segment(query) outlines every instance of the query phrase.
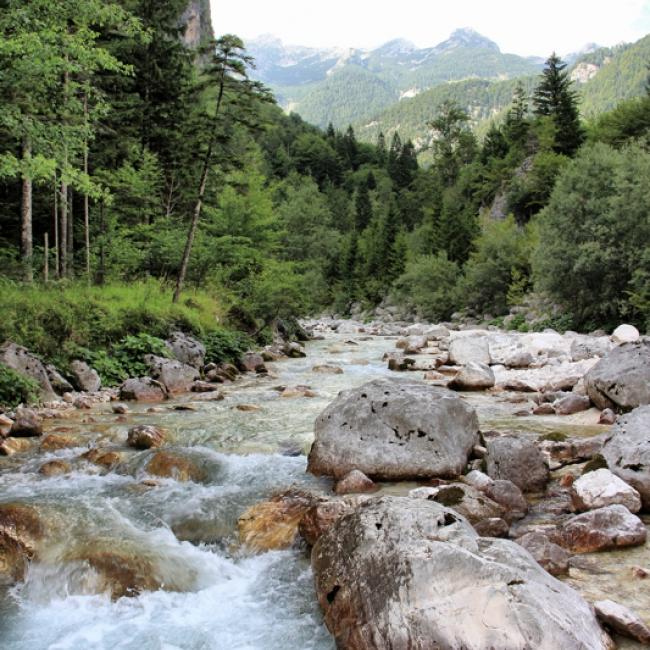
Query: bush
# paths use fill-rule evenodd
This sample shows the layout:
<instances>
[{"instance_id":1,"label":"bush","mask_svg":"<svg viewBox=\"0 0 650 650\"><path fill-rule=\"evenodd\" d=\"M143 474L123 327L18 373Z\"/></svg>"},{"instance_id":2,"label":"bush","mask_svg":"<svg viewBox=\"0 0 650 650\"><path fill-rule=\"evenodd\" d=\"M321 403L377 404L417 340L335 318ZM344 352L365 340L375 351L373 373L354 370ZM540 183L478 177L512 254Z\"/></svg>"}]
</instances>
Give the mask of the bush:
<instances>
[{"instance_id":1,"label":"bush","mask_svg":"<svg viewBox=\"0 0 650 650\"><path fill-rule=\"evenodd\" d=\"M38 384L32 379L25 376L0 363L0 405L7 407L16 407L22 403L27 404L37 402L40 390Z\"/></svg>"},{"instance_id":2,"label":"bush","mask_svg":"<svg viewBox=\"0 0 650 650\"><path fill-rule=\"evenodd\" d=\"M202 341L206 349L205 363L235 362L252 346L252 340L247 336L241 332L233 331L223 329L221 330L214 330L203 337Z\"/></svg>"},{"instance_id":3,"label":"bush","mask_svg":"<svg viewBox=\"0 0 650 650\"><path fill-rule=\"evenodd\" d=\"M641 146L633 146L619 151L602 143L583 149L560 177L547 207L539 216L539 243L533 259L534 277L539 288L565 307L566 312L573 315L578 327L588 329L599 326L611 328L625 319L643 327L647 314L647 279L650 274L650 156Z\"/></svg>"},{"instance_id":4,"label":"bush","mask_svg":"<svg viewBox=\"0 0 650 650\"><path fill-rule=\"evenodd\" d=\"M448 319L456 308L456 285L460 276L460 271L458 265L448 259L446 253L442 252L435 256L431 255L423 255L415 258L407 263L405 271L395 282L393 286L393 299L396 303L417 311L418 317L433 321Z\"/></svg>"}]
</instances>

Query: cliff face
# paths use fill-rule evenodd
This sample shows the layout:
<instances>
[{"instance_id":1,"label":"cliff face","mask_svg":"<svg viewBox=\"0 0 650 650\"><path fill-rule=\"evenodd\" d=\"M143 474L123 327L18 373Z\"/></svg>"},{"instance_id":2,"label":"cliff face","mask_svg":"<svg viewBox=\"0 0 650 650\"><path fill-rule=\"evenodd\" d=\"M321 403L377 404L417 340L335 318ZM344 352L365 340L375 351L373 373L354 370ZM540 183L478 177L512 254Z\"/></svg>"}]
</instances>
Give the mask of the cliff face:
<instances>
[{"instance_id":1,"label":"cliff face","mask_svg":"<svg viewBox=\"0 0 650 650\"><path fill-rule=\"evenodd\" d=\"M210 0L189 0L186 8L181 17L181 23L186 25L183 41L188 47L197 47L208 40L214 38L214 33L211 20L210 5Z\"/></svg>"}]
</instances>

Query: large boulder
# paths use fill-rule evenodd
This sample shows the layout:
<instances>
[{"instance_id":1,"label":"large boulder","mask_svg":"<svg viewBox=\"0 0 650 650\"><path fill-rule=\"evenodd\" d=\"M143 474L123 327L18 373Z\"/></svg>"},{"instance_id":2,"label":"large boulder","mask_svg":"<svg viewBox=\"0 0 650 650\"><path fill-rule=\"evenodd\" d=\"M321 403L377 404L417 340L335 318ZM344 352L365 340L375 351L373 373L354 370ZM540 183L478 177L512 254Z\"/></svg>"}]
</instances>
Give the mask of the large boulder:
<instances>
[{"instance_id":1,"label":"large boulder","mask_svg":"<svg viewBox=\"0 0 650 650\"><path fill-rule=\"evenodd\" d=\"M167 399L169 395L165 386L160 382L148 377L132 378L128 379L120 386L119 393L119 399L126 401L153 402L158 402Z\"/></svg>"},{"instance_id":2,"label":"large boulder","mask_svg":"<svg viewBox=\"0 0 650 650\"><path fill-rule=\"evenodd\" d=\"M43 431L43 422L41 417L36 410L29 408L18 408L15 414L15 418L11 430L11 435L17 437L37 437L42 435Z\"/></svg>"},{"instance_id":3,"label":"large boulder","mask_svg":"<svg viewBox=\"0 0 650 650\"><path fill-rule=\"evenodd\" d=\"M194 367L173 359L169 359L152 355L145 355L145 362L150 368L151 377L164 385L169 393L182 393L190 391L195 380L200 379L200 372Z\"/></svg>"},{"instance_id":4,"label":"large boulder","mask_svg":"<svg viewBox=\"0 0 650 650\"><path fill-rule=\"evenodd\" d=\"M34 355L30 353L27 349L12 342L8 341L3 344L0 348L0 362L19 373L28 377L36 381L40 387L40 397L42 401L49 401L55 399L56 395L51 384L45 365Z\"/></svg>"},{"instance_id":5,"label":"large boulder","mask_svg":"<svg viewBox=\"0 0 650 650\"><path fill-rule=\"evenodd\" d=\"M64 377L54 365L50 364L45 367L49 381L53 389L57 394L62 395L68 392L73 392L74 388L70 382Z\"/></svg>"},{"instance_id":6,"label":"large boulder","mask_svg":"<svg viewBox=\"0 0 650 650\"><path fill-rule=\"evenodd\" d=\"M528 551L539 564L552 575L567 575L569 572L569 564L570 554L564 549L550 540L543 532L530 532L517 539L516 542Z\"/></svg>"},{"instance_id":7,"label":"large boulder","mask_svg":"<svg viewBox=\"0 0 650 650\"><path fill-rule=\"evenodd\" d=\"M647 532L645 526L641 520L622 505L611 505L574 516L560 526L553 536L553 541L565 548L577 553L586 553L642 545L646 542Z\"/></svg>"},{"instance_id":8,"label":"large boulder","mask_svg":"<svg viewBox=\"0 0 650 650\"><path fill-rule=\"evenodd\" d=\"M79 390L87 392L95 392L100 390L101 386L101 379L98 373L85 362L80 360L76 360L71 363L70 367L73 376L75 385Z\"/></svg>"},{"instance_id":9,"label":"large boulder","mask_svg":"<svg viewBox=\"0 0 650 650\"><path fill-rule=\"evenodd\" d=\"M137 425L128 430L127 445L136 449L142 450L160 447L165 443L165 433L160 429L151 425Z\"/></svg>"},{"instance_id":10,"label":"large boulder","mask_svg":"<svg viewBox=\"0 0 650 650\"><path fill-rule=\"evenodd\" d=\"M44 527L38 512L33 506L17 503L0 504L0 585L7 585L23 579L29 562L34 555L38 543L44 535Z\"/></svg>"},{"instance_id":11,"label":"large boulder","mask_svg":"<svg viewBox=\"0 0 650 650\"><path fill-rule=\"evenodd\" d=\"M335 522L316 542L311 557L318 597L327 625L340 650L386 650L399 648L461 650L520 650L527 648L546 650L604 650L610 646L590 607L579 594L544 571L524 549L511 541L479 537L466 520L452 510L428 500L385 497L369 500Z\"/></svg>"},{"instance_id":12,"label":"large boulder","mask_svg":"<svg viewBox=\"0 0 650 650\"><path fill-rule=\"evenodd\" d=\"M650 404L638 408L618 420L610 431L610 438L604 445L601 453L611 471L639 492L644 510L650 510Z\"/></svg>"},{"instance_id":13,"label":"large boulder","mask_svg":"<svg viewBox=\"0 0 650 650\"><path fill-rule=\"evenodd\" d=\"M549 478L549 469L542 454L533 442L524 438L511 436L499 436L488 440L486 462L488 475L494 479L509 480L524 492L538 492L544 490Z\"/></svg>"},{"instance_id":14,"label":"large boulder","mask_svg":"<svg viewBox=\"0 0 650 650\"><path fill-rule=\"evenodd\" d=\"M373 479L386 480L459 476L465 469L470 452L478 440L478 421L475 411L451 391L419 382L379 379L354 389L341 392L317 419L315 426L315 439L309 455L308 471L317 475L329 475L339 479L356 468Z\"/></svg>"},{"instance_id":15,"label":"large boulder","mask_svg":"<svg viewBox=\"0 0 650 650\"><path fill-rule=\"evenodd\" d=\"M607 627L622 635L633 639L646 646L650 645L650 628L640 617L640 616L626 607L610 600L603 600L594 603L594 608L597 616Z\"/></svg>"},{"instance_id":16,"label":"large boulder","mask_svg":"<svg viewBox=\"0 0 650 650\"><path fill-rule=\"evenodd\" d=\"M617 504L625 506L630 512L635 513L641 509L641 502L639 494L636 490L607 469L603 468L586 473L573 483L571 490L572 501L576 510L580 512Z\"/></svg>"},{"instance_id":17,"label":"large boulder","mask_svg":"<svg viewBox=\"0 0 650 650\"><path fill-rule=\"evenodd\" d=\"M202 368L205 362L206 349L204 345L197 339L182 332L173 332L165 343L174 358L182 363L198 369Z\"/></svg>"},{"instance_id":18,"label":"large boulder","mask_svg":"<svg viewBox=\"0 0 650 650\"><path fill-rule=\"evenodd\" d=\"M640 340L635 342L625 343L615 348L605 357L600 360L585 376L585 385L588 395L593 403L600 409L611 408L616 410L629 411L641 405L650 404L650 340Z\"/></svg>"},{"instance_id":19,"label":"large boulder","mask_svg":"<svg viewBox=\"0 0 650 650\"><path fill-rule=\"evenodd\" d=\"M473 362L469 362L457 373L448 385L449 388L458 391L473 391L486 390L495 386L495 377L491 368L487 365L483 363Z\"/></svg>"},{"instance_id":20,"label":"large boulder","mask_svg":"<svg viewBox=\"0 0 650 650\"><path fill-rule=\"evenodd\" d=\"M465 336L452 339L449 346L449 363L456 365L465 365L471 362L475 362L489 365L491 361L488 338L485 336Z\"/></svg>"}]
</instances>

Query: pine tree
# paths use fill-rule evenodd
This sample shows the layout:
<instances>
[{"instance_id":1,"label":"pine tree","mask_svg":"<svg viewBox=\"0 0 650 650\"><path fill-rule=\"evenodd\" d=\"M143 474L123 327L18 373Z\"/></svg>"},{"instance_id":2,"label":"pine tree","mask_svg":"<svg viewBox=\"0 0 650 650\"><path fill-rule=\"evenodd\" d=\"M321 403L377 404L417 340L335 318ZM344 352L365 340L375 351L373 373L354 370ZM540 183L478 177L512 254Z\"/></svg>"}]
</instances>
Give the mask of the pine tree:
<instances>
[{"instance_id":1,"label":"pine tree","mask_svg":"<svg viewBox=\"0 0 650 650\"><path fill-rule=\"evenodd\" d=\"M355 225L357 232L361 232L368 226L372 219L373 215L373 211L367 184L365 183L361 183L356 192L355 205Z\"/></svg>"},{"instance_id":2,"label":"pine tree","mask_svg":"<svg viewBox=\"0 0 650 650\"><path fill-rule=\"evenodd\" d=\"M555 152L572 156L584 140L584 133L580 121L576 93L572 89L572 83L566 70L567 65L554 53L548 59L539 84L536 89L533 99L534 111L538 117L547 116L552 118L556 127Z\"/></svg>"},{"instance_id":3,"label":"pine tree","mask_svg":"<svg viewBox=\"0 0 650 650\"><path fill-rule=\"evenodd\" d=\"M437 134L432 146L434 155L435 166L446 187L453 185L457 178L460 167L467 157L465 149L469 146L471 133L468 129L467 124L470 116L455 101L445 101L439 106L437 117L428 124Z\"/></svg>"},{"instance_id":4,"label":"pine tree","mask_svg":"<svg viewBox=\"0 0 650 650\"><path fill-rule=\"evenodd\" d=\"M359 150L358 145L353 127L350 124L343 139L343 146L345 154L346 163L348 168L354 170L358 169L358 158Z\"/></svg>"},{"instance_id":5,"label":"pine tree","mask_svg":"<svg viewBox=\"0 0 650 650\"><path fill-rule=\"evenodd\" d=\"M378 136L376 145L377 149L377 164L380 166L385 166L386 162L387 153L385 136L381 131Z\"/></svg>"},{"instance_id":6,"label":"pine tree","mask_svg":"<svg viewBox=\"0 0 650 650\"><path fill-rule=\"evenodd\" d=\"M387 155L387 171L394 183L399 177L399 160L403 146L398 132L395 132L392 139L390 148Z\"/></svg>"},{"instance_id":7,"label":"pine tree","mask_svg":"<svg viewBox=\"0 0 650 650\"><path fill-rule=\"evenodd\" d=\"M526 141L529 128L529 124L527 118L529 109L528 102L523 85L519 81L515 88L511 106L507 114L505 122L504 131L505 136L510 143L516 146L520 147L524 145Z\"/></svg>"}]
</instances>

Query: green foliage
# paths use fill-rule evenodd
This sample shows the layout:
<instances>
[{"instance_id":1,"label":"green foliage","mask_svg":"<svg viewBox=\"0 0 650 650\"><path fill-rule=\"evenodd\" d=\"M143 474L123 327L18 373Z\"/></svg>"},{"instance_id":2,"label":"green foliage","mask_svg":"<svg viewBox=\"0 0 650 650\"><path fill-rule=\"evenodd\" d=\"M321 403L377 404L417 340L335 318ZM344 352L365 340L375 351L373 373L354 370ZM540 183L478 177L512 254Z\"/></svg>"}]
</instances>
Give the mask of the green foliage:
<instances>
[{"instance_id":1,"label":"green foliage","mask_svg":"<svg viewBox=\"0 0 650 650\"><path fill-rule=\"evenodd\" d=\"M404 273L394 282L394 300L417 313L418 317L435 321L449 319L457 304L456 286L460 276L460 270L456 263L448 259L444 252L437 255L419 256L407 262Z\"/></svg>"},{"instance_id":2,"label":"green foliage","mask_svg":"<svg viewBox=\"0 0 650 650\"><path fill-rule=\"evenodd\" d=\"M507 329L511 331L528 332L530 328L529 328L524 314L519 313L514 316L507 324Z\"/></svg>"},{"instance_id":3,"label":"green foliage","mask_svg":"<svg viewBox=\"0 0 650 650\"><path fill-rule=\"evenodd\" d=\"M0 405L4 407L16 407L22 404L29 404L37 401L40 389L36 381L23 375L0 363Z\"/></svg>"},{"instance_id":4,"label":"green foliage","mask_svg":"<svg viewBox=\"0 0 650 650\"><path fill-rule=\"evenodd\" d=\"M513 295L512 291L513 284L517 284L520 292L527 285L530 274L529 259L531 244L531 236L522 228L518 227L513 218L510 217L503 221L489 221L484 224L482 231L475 243L475 250L471 255L465 267L459 290L464 299L464 304L482 313L489 312L496 315L506 314Z\"/></svg>"},{"instance_id":5,"label":"green foliage","mask_svg":"<svg viewBox=\"0 0 650 650\"><path fill-rule=\"evenodd\" d=\"M624 318L642 324L643 299L630 301L630 295L639 297L640 285L650 272L650 242L650 158L645 150L636 145L619 151L603 144L585 147L559 178L548 205L539 217L539 244L534 259L534 275L539 286L562 304L580 326L591 324L612 325Z\"/></svg>"},{"instance_id":6,"label":"green foliage","mask_svg":"<svg viewBox=\"0 0 650 650\"><path fill-rule=\"evenodd\" d=\"M220 328L213 330L202 337L202 341L206 349L206 363L235 362L254 344L251 338L240 332Z\"/></svg>"}]
</instances>

